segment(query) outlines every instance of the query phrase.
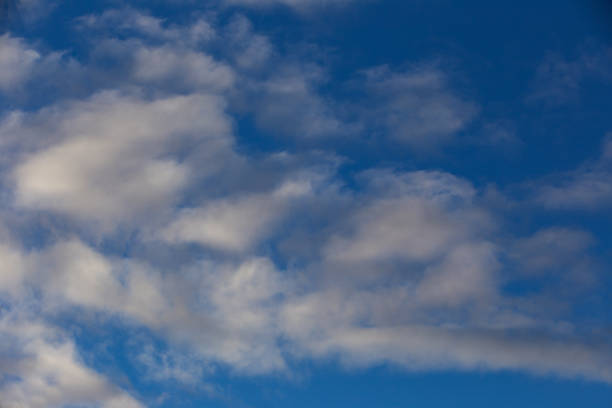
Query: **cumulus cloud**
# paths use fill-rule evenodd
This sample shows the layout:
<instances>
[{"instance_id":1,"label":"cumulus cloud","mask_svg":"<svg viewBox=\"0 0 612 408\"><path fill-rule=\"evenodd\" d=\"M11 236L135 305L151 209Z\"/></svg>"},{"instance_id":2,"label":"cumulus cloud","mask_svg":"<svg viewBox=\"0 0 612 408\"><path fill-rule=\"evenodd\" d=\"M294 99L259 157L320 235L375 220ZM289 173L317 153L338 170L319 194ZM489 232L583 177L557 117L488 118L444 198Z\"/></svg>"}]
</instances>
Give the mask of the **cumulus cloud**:
<instances>
[{"instance_id":1,"label":"cumulus cloud","mask_svg":"<svg viewBox=\"0 0 612 408\"><path fill-rule=\"evenodd\" d=\"M352 217L348 235L338 235L332 238L326 250L328 258L348 262L393 259L401 259L409 261L427 261L447 250L454 243L467 239L471 232L466 226L475 217L469 213L472 209L469 204L474 194L473 188L467 183L448 174L432 172L417 172L397 175L387 171L378 171L367 174L365 178L370 183L376 198L355 213Z\"/></svg>"},{"instance_id":2,"label":"cumulus cloud","mask_svg":"<svg viewBox=\"0 0 612 408\"><path fill-rule=\"evenodd\" d=\"M206 54L185 50L178 50L174 47L166 46L150 48L140 46L135 50L134 57L133 73L135 80L145 82L155 82L174 81L183 89L190 89L199 88L219 90L226 89L232 85L234 75L231 69L224 65L217 62Z\"/></svg>"},{"instance_id":3,"label":"cumulus cloud","mask_svg":"<svg viewBox=\"0 0 612 408\"><path fill-rule=\"evenodd\" d=\"M107 258L79 240L75 239L56 243L42 250L29 252L21 248L4 248L2 253L10 263L6 264L5 274L0 291L4 295L9 295L15 300L20 299L26 302L43 302L49 311L61 311L72 306L120 315L155 326L162 313L168 311L168 304L162 293L160 276L137 262L122 261L115 258ZM37 291L42 299L30 299L31 290ZM18 301L15 306L20 307Z\"/></svg>"},{"instance_id":4,"label":"cumulus cloud","mask_svg":"<svg viewBox=\"0 0 612 408\"><path fill-rule=\"evenodd\" d=\"M225 92L234 85L236 79L234 70L226 64L217 60L191 44L185 44L177 45L176 41L164 40L159 43L151 44L132 38L124 40L114 38L97 42L91 52L91 58L94 63L91 72L94 80L119 87L152 86L171 95L179 93L186 94L196 91L220 93ZM107 72L98 70L95 66L112 60L112 68Z\"/></svg>"},{"instance_id":5,"label":"cumulus cloud","mask_svg":"<svg viewBox=\"0 0 612 408\"><path fill-rule=\"evenodd\" d=\"M188 183L191 176L188 160L175 158L187 149L196 150L202 143L207 145L204 157L218 157L229 152L229 138L230 126L223 112L223 101L214 96L196 95L165 98L150 101L111 92L96 95L84 103L72 103L67 106L39 112L23 119L20 125L12 128L13 134L36 137L38 131L46 132L47 137L31 150L13 171L17 204L27 208L53 211L95 221L118 222L173 201L177 193ZM215 164L210 163L199 168L200 175ZM54 139L56 144L48 145Z\"/></svg>"},{"instance_id":6,"label":"cumulus cloud","mask_svg":"<svg viewBox=\"0 0 612 408\"><path fill-rule=\"evenodd\" d=\"M173 243L192 242L227 251L243 251L250 248L269 231L273 224L279 220L290 208L291 201L310 194L312 189L308 180L286 182L270 193L256 194L234 199L224 199L208 202L204 207L182 210L174 221L160 233L166 241Z\"/></svg>"}]
</instances>

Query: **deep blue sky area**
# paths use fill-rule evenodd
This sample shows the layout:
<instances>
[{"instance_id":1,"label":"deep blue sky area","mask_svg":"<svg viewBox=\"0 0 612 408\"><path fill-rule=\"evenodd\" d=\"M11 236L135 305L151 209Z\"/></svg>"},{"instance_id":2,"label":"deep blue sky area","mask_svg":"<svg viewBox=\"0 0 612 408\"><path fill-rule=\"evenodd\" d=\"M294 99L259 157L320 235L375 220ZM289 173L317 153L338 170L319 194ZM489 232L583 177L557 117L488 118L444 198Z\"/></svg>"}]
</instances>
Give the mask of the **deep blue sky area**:
<instances>
[{"instance_id":1,"label":"deep blue sky area","mask_svg":"<svg viewBox=\"0 0 612 408\"><path fill-rule=\"evenodd\" d=\"M340 146L366 162L387 160L412 166L415 160L429 166L444 167L481 182L513 183L534 176L573 168L583 161L598 154L602 135L609 131L610 104L606 104L610 90L591 78L585 78L582 87L565 106L526 101L536 85L534 73L546 57L561 55L569 59L578 59L586 50L608 44L610 39L607 17L595 2L502 2L470 1L460 3L442 0L430 2L412 2L398 1L372 2L348 11L334 8L327 14L306 20L283 9L272 15L255 14L253 21L258 28L277 39L289 49L296 43L315 44L323 49L322 61L334 76L324 91L341 93L343 84L359 69L382 64L402 66L433 60L452 73L451 82L465 95L483 102L480 106L482 121L506 121L524 144L521 149L491 152L490 147L453 146L454 151L443 157L416 158L408 152L385 146L383 151L362 151L358 145ZM481 133L477 123L465 133Z\"/></svg>"},{"instance_id":2,"label":"deep blue sky area","mask_svg":"<svg viewBox=\"0 0 612 408\"><path fill-rule=\"evenodd\" d=\"M0 408L364 407L405 408L480 407L612 408L612 2L601 0L518 1L452 0L7 0L13 11L0 22Z\"/></svg>"}]
</instances>

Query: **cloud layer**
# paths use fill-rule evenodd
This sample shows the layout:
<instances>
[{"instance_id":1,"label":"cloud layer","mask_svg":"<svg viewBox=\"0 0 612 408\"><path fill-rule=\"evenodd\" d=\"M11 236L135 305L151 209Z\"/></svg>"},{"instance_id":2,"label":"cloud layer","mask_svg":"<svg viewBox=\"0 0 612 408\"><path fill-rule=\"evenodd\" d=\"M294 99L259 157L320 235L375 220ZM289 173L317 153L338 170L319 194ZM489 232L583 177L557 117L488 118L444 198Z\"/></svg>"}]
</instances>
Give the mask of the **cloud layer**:
<instances>
[{"instance_id":1,"label":"cloud layer","mask_svg":"<svg viewBox=\"0 0 612 408\"><path fill-rule=\"evenodd\" d=\"M513 221L487 195L487 187L441 168L417 168L370 161L358 166L334 146L378 142L409 155L433 155L456 143L479 114L480 106L451 85L453 74L428 61L407 61L402 67L383 65L363 67L334 84L326 65L277 44L231 7L282 4L301 10L334 5L348 5L350 1L225 1L227 18L205 12L180 25L128 7L78 17L72 24L88 45L82 55L68 57L65 50L48 52L13 34L0 36L0 90L3 102L0 121L0 394L10 407L86 406L111 408L147 406L127 380L119 380L93 362L95 351L82 346L76 333L102 328L141 333L147 346L124 359L145 366L147 379L198 383L213 366L241 376L290 374L301 361L335 361L349 368L388 364L407 370L509 370L612 383L612 343L598 332L601 322L583 321L577 312L582 292L601 298L596 235L575 226L537 224L524 229L508 227ZM607 141L599 159L572 171L520 185L525 197L519 204L530 209L600 211L612 202L611 171L612 147ZM52 101L34 95L35 81L64 77L71 72L71 87L54 87ZM334 85L352 97L332 97L328 89ZM267 141L254 148L247 142L259 138ZM530 283L535 290L512 289Z\"/></svg>"}]
</instances>

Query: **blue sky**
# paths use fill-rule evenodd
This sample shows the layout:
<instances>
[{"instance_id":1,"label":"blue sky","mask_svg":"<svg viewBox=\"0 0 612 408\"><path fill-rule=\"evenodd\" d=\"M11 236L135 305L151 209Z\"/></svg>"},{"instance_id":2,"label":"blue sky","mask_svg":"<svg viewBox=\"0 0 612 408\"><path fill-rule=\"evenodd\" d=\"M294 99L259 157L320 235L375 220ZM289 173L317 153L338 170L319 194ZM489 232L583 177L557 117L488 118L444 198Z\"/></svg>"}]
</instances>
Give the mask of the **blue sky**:
<instances>
[{"instance_id":1,"label":"blue sky","mask_svg":"<svg viewBox=\"0 0 612 408\"><path fill-rule=\"evenodd\" d=\"M612 217L612 24L612 8L606 1L552 1L348 0L94 0L25 0L3 2L0 54L0 407L78 407L127 408L160 407L515 407L609 407L612 402Z\"/></svg>"}]
</instances>

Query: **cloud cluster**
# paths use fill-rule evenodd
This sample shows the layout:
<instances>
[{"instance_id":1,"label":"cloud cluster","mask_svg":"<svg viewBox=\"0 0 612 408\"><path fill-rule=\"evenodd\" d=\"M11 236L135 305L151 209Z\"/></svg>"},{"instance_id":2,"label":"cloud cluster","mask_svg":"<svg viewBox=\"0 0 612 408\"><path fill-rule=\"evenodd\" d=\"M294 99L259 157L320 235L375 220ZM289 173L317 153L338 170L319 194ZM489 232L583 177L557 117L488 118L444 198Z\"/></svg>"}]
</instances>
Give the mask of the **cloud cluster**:
<instances>
[{"instance_id":1,"label":"cloud cluster","mask_svg":"<svg viewBox=\"0 0 612 408\"><path fill-rule=\"evenodd\" d=\"M151 370L147 379L195 382L207 371L198 366L220 366L242 375L289 372L300 359L332 359L350 367L389 363L410 370L445 369L515 370L612 382L612 344L576 327L573 296L559 296L559 284L546 282L534 291L512 291L512 284L554 277L584 289L597 280L591 248L597 245L595 236L576 228L545 226L523 234L508 232L477 184L442 170L420 170L374 165L349 172L339 167L346 160L324 150L326 140L374 137L421 152L443 148L477 116L477 105L452 88L448 74L429 64L413 64L413 68L367 67L342 85L354 91L355 101L329 98L322 90L329 82L323 65L285 54L241 15L223 21L198 17L181 27L133 9L119 9L79 18L75 24L91 46L81 62L74 63L60 54L39 52L25 40L6 35L0 38L0 91L26 95L33 79L57 75L59 67L73 66L75 88L66 89L58 100L8 109L0 115L0 203L0 303L9 306L0 316L0 394L16 406L70 406L137 407L145 405L120 388L130 388L86 365L88 350L79 347L62 321L86 329L114 324L126 330L137 328L167 343L170 351L159 354L153 345L126 359ZM610 202L610 147L607 143L600 160L557 179L537 182L530 203L551 208L601 208ZM310 143L311 148L254 152L240 143L251 135L239 134L246 116L265 137ZM280 1L295 8L344 2Z\"/></svg>"}]
</instances>

